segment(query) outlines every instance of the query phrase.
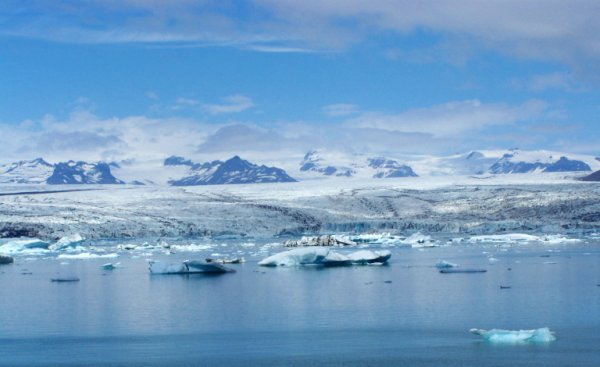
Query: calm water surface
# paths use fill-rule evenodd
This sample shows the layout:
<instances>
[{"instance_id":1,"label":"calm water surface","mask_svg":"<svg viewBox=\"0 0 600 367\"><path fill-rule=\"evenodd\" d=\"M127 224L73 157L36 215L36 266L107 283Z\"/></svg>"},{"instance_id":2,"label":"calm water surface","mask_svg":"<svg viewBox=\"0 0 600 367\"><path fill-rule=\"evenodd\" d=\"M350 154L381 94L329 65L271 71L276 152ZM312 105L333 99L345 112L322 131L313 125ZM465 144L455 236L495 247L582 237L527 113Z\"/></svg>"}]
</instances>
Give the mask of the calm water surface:
<instances>
[{"instance_id":1,"label":"calm water surface","mask_svg":"<svg viewBox=\"0 0 600 367\"><path fill-rule=\"evenodd\" d=\"M389 265L345 268L263 268L256 265L259 258L247 258L247 263L234 266L238 273L216 276L149 275L146 258L133 258L124 252L119 259L124 268L104 272L99 265L113 260L63 260L18 258L16 265L0 266L0 366L215 366L553 366L600 366L600 244L556 247L514 247L506 251L479 246L435 248L422 251L414 249L392 249L393 257ZM531 329L545 326L556 332L557 341L546 345L491 345L468 333L469 328ZM433 266L440 258L458 263L463 267L485 267L489 272L482 274L439 274ZM169 256L153 255L154 259L176 262L188 258L203 259L207 253L181 253ZM75 283L53 283L49 280L57 274L78 276L82 281ZM483 251L490 251L501 261L490 265Z\"/></svg>"}]
</instances>

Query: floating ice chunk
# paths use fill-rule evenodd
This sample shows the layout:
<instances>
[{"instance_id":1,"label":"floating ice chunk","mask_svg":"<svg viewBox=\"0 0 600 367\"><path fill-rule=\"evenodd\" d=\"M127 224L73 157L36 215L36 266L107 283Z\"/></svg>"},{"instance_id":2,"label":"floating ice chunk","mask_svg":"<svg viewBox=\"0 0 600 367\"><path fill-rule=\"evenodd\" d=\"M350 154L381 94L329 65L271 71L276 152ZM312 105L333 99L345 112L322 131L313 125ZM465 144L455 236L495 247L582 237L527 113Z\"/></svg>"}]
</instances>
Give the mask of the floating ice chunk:
<instances>
[{"instance_id":1,"label":"floating ice chunk","mask_svg":"<svg viewBox=\"0 0 600 367\"><path fill-rule=\"evenodd\" d=\"M81 280L77 277L58 277L54 278L51 278L51 282L78 282Z\"/></svg>"},{"instance_id":2,"label":"floating ice chunk","mask_svg":"<svg viewBox=\"0 0 600 367\"><path fill-rule=\"evenodd\" d=\"M186 265L182 263L180 264L169 264L158 261L149 261L149 269L150 273L155 274L180 274L187 273L188 269Z\"/></svg>"},{"instance_id":3,"label":"floating ice chunk","mask_svg":"<svg viewBox=\"0 0 600 367\"><path fill-rule=\"evenodd\" d=\"M549 328L546 327L532 330L520 330L512 331L514 330L493 329L489 330L477 329L471 329L470 332L474 334L483 336L484 340L492 343L515 344L531 342L534 343L545 343L554 341L556 338Z\"/></svg>"},{"instance_id":4,"label":"floating ice chunk","mask_svg":"<svg viewBox=\"0 0 600 367\"><path fill-rule=\"evenodd\" d=\"M329 253L328 249L320 247L312 247L310 248L299 248L287 251L267 257L258 263L260 266L291 266L315 264L322 264L324 260Z\"/></svg>"},{"instance_id":5,"label":"floating ice chunk","mask_svg":"<svg viewBox=\"0 0 600 367\"><path fill-rule=\"evenodd\" d=\"M267 257L258 263L262 266L287 266L310 265L343 266L341 265L360 264L383 263L388 261L391 256L391 252L386 250L382 251L376 251L362 250L346 255L335 252L322 247L314 247L310 248L300 248L287 251Z\"/></svg>"},{"instance_id":6,"label":"floating ice chunk","mask_svg":"<svg viewBox=\"0 0 600 367\"><path fill-rule=\"evenodd\" d=\"M56 251L79 247L79 246L85 239L79 234L75 234L60 238L57 242L49 246L48 249L52 251Z\"/></svg>"},{"instance_id":7,"label":"floating ice chunk","mask_svg":"<svg viewBox=\"0 0 600 367\"><path fill-rule=\"evenodd\" d=\"M489 264L493 265L494 264L498 263L499 261L499 259L494 257L489 257L488 260Z\"/></svg>"},{"instance_id":8,"label":"floating ice chunk","mask_svg":"<svg viewBox=\"0 0 600 367\"><path fill-rule=\"evenodd\" d=\"M41 254L46 253L49 245L49 243L36 238L32 239L28 239L11 241L5 244L0 246L0 253L9 254L14 254L25 253L29 255Z\"/></svg>"},{"instance_id":9,"label":"floating ice chunk","mask_svg":"<svg viewBox=\"0 0 600 367\"><path fill-rule=\"evenodd\" d=\"M444 260L439 260L435 265L436 268L440 269L444 269L458 267L458 265L454 263L448 262Z\"/></svg>"},{"instance_id":10,"label":"floating ice chunk","mask_svg":"<svg viewBox=\"0 0 600 367\"><path fill-rule=\"evenodd\" d=\"M413 234L404 240L399 242L403 244L409 245L414 248L438 247L437 241L432 240L431 236L420 234L422 233L418 232Z\"/></svg>"},{"instance_id":11,"label":"floating ice chunk","mask_svg":"<svg viewBox=\"0 0 600 367\"><path fill-rule=\"evenodd\" d=\"M473 243L486 242L491 243L514 244L542 243L552 245L558 244L579 243L583 241L580 239L573 239L560 235L552 235L538 236L525 234L513 233L514 234L490 235L486 235L474 236L469 239L468 242Z\"/></svg>"},{"instance_id":12,"label":"floating ice chunk","mask_svg":"<svg viewBox=\"0 0 600 367\"><path fill-rule=\"evenodd\" d=\"M183 274L206 273L212 273L210 274L235 272L235 270L216 263L209 263L202 261L197 261L193 260L191 261L186 261L180 264L169 264L158 261L149 261L149 268L151 274Z\"/></svg>"},{"instance_id":13,"label":"floating ice chunk","mask_svg":"<svg viewBox=\"0 0 600 367\"><path fill-rule=\"evenodd\" d=\"M235 270L224 266L218 263L213 263L202 261L193 260L189 261L189 260L184 262L188 269L189 273L197 273L195 272L204 273L220 273L235 272Z\"/></svg>"},{"instance_id":14,"label":"floating ice chunk","mask_svg":"<svg viewBox=\"0 0 600 367\"><path fill-rule=\"evenodd\" d=\"M117 268L121 267L120 261L116 263L107 263L102 265L101 268L104 270L113 270Z\"/></svg>"},{"instance_id":15,"label":"floating ice chunk","mask_svg":"<svg viewBox=\"0 0 600 367\"><path fill-rule=\"evenodd\" d=\"M6 264L10 264L14 262L14 259L12 257L3 255L0 254L0 265Z\"/></svg>"},{"instance_id":16,"label":"floating ice chunk","mask_svg":"<svg viewBox=\"0 0 600 367\"><path fill-rule=\"evenodd\" d=\"M117 258L119 255L116 253L102 254L84 253L80 253L78 254L61 254L56 258L61 259L62 259L85 260L87 259L106 258Z\"/></svg>"},{"instance_id":17,"label":"floating ice chunk","mask_svg":"<svg viewBox=\"0 0 600 367\"><path fill-rule=\"evenodd\" d=\"M455 268L446 268L444 269L440 269L439 272L444 274L459 273L484 273L488 271L485 269L471 269L461 268L463 269Z\"/></svg>"},{"instance_id":18,"label":"floating ice chunk","mask_svg":"<svg viewBox=\"0 0 600 367\"><path fill-rule=\"evenodd\" d=\"M298 240L289 240L284 242L284 247L294 247L323 246L354 246L357 244L346 237L331 235L324 235L320 236L307 237L305 236Z\"/></svg>"},{"instance_id":19,"label":"floating ice chunk","mask_svg":"<svg viewBox=\"0 0 600 367\"><path fill-rule=\"evenodd\" d=\"M325 258L323 262L323 265L328 266L345 266L352 265L352 261L349 257L339 253L332 251L330 251Z\"/></svg>"},{"instance_id":20,"label":"floating ice chunk","mask_svg":"<svg viewBox=\"0 0 600 367\"><path fill-rule=\"evenodd\" d=\"M363 264L382 263L386 263L391 257L391 252L387 250L379 251L361 250L347 255L350 260L351 260L353 264Z\"/></svg>"},{"instance_id":21,"label":"floating ice chunk","mask_svg":"<svg viewBox=\"0 0 600 367\"><path fill-rule=\"evenodd\" d=\"M189 245L171 245L170 249L174 251L185 252L195 252L204 251L212 248L212 246L210 245L203 245L191 244Z\"/></svg>"}]
</instances>

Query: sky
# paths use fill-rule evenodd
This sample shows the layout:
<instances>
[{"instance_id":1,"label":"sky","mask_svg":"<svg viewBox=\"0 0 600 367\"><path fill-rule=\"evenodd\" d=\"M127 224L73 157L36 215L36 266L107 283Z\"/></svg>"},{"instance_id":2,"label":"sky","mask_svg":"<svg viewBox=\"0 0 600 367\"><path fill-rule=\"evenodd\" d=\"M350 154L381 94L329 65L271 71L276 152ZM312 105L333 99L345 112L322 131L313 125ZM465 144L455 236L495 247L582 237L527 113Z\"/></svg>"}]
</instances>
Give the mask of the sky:
<instances>
[{"instance_id":1,"label":"sky","mask_svg":"<svg viewBox=\"0 0 600 367\"><path fill-rule=\"evenodd\" d=\"M600 3L596 0L488 0L436 1L370 0L254 0L250 1L206 0L5 0L0 3L0 153L0 163L43 156L51 161L74 159L96 160L159 159L174 154L198 159L227 158L232 154L260 157L296 155L318 148L393 156L412 154L450 154L479 149L542 149L600 155L600 21Z\"/></svg>"}]
</instances>

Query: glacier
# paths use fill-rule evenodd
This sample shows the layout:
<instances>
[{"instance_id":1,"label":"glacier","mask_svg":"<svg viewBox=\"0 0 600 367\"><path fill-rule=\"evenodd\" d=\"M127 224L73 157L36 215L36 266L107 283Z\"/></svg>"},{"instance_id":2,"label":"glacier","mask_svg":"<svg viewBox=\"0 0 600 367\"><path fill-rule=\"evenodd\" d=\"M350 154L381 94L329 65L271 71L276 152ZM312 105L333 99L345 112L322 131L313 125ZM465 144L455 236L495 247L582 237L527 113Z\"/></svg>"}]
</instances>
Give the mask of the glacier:
<instances>
[{"instance_id":1,"label":"glacier","mask_svg":"<svg viewBox=\"0 0 600 367\"><path fill-rule=\"evenodd\" d=\"M386 263L392 255L388 250L379 251L361 250L345 255L341 253L332 251L327 248L321 247L313 247L309 248L299 248L275 254L264 259L257 263L261 266L267 266L271 267L284 266L319 265L330 266L353 265L364 265L378 263Z\"/></svg>"},{"instance_id":2,"label":"glacier","mask_svg":"<svg viewBox=\"0 0 600 367\"><path fill-rule=\"evenodd\" d=\"M470 333L482 336L484 340L491 343L504 344L538 343L547 343L557 340L554 334L548 327L530 330L515 330L493 329L489 330L477 329L470 329Z\"/></svg>"}]
</instances>

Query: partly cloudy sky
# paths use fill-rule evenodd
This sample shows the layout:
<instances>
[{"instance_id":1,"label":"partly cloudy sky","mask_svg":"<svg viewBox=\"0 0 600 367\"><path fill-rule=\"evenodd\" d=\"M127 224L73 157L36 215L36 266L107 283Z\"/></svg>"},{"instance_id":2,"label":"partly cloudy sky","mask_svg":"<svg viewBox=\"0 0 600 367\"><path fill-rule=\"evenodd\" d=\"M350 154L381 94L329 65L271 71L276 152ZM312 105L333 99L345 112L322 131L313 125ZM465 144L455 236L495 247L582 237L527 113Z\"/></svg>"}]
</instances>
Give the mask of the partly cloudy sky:
<instances>
[{"instance_id":1,"label":"partly cloudy sky","mask_svg":"<svg viewBox=\"0 0 600 367\"><path fill-rule=\"evenodd\" d=\"M0 162L43 156L50 160L75 159L109 160L131 158L156 159L175 154L196 158L227 158L231 154L301 154L307 150L321 147L383 154L444 154L475 149L544 149L600 155L600 21L600 1L545 0L434 1L374 0L254 0L250 1L206 0L37 0L25 1L9 0L0 2L0 135Z\"/></svg>"}]
</instances>

